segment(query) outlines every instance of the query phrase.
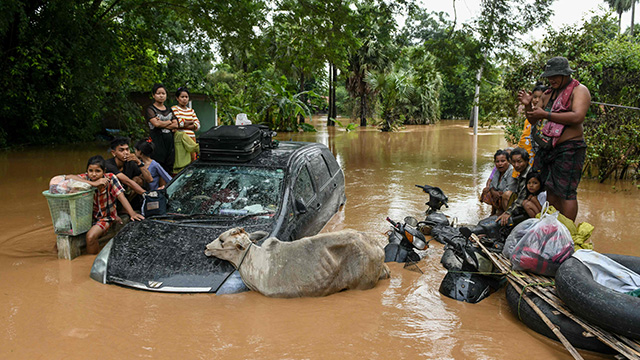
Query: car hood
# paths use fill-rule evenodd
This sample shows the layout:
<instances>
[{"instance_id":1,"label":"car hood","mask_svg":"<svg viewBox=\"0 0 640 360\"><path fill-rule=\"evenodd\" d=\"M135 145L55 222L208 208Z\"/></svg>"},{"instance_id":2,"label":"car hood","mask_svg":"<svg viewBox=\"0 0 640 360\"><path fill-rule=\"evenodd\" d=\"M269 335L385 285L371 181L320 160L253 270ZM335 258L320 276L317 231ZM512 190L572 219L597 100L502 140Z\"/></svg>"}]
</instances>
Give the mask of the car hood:
<instances>
[{"instance_id":1,"label":"car hood","mask_svg":"<svg viewBox=\"0 0 640 360\"><path fill-rule=\"evenodd\" d=\"M199 225L153 220L146 220L141 222L131 222L113 238L107 264L105 281L148 290L172 292L215 292L235 270L229 262L213 257L207 257L204 253L206 245L217 238L221 233L235 226L243 226L247 232L262 230L271 233L273 222L250 223L224 222Z\"/></svg>"}]
</instances>

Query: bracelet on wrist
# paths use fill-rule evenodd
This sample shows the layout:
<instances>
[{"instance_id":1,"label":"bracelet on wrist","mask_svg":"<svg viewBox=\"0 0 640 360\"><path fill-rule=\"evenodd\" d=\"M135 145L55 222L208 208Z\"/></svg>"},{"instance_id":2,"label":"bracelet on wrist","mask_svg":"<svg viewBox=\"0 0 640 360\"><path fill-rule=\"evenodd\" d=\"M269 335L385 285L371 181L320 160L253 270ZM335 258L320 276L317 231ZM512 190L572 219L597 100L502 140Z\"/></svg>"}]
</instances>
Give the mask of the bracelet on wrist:
<instances>
[{"instance_id":1,"label":"bracelet on wrist","mask_svg":"<svg viewBox=\"0 0 640 360\"><path fill-rule=\"evenodd\" d=\"M551 120L551 110L549 110L547 115L547 119L550 120Z\"/></svg>"}]
</instances>

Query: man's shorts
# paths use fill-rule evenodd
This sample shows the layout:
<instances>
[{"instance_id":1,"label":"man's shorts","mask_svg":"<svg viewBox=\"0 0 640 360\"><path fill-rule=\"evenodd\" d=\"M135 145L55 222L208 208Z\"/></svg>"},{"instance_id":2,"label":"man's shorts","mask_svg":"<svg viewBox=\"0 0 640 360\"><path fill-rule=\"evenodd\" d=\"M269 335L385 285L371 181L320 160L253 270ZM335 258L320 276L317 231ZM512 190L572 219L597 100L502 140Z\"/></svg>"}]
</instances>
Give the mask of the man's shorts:
<instances>
[{"instance_id":1,"label":"man's shorts","mask_svg":"<svg viewBox=\"0 0 640 360\"><path fill-rule=\"evenodd\" d=\"M573 200L577 199L577 188L581 179L582 171L586 156L586 143L582 140L570 140L559 144L551 150L547 151L540 150L535 159L534 170L539 170L542 174L542 179L545 179L545 189L549 192L554 194L566 200Z\"/></svg>"},{"instance_id":2,"label":"man's shorts","mask_svg":"<svg viewBox=\"0 0 640 360\"><path fill-rule=\"evenodd\" d=\"M101 228L106 232L110 227L111 222L106 219L99 219L92 225L97 225Z\"/></svg>"}]
</instances>

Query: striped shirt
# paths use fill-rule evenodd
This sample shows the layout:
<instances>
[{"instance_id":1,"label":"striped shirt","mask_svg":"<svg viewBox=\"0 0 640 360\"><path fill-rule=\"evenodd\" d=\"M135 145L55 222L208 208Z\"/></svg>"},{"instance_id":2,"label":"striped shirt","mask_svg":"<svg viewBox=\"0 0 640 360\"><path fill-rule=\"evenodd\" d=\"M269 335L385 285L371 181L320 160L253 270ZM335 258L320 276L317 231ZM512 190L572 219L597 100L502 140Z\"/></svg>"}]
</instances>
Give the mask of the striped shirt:
<instances>
[{"instance_id":1,"label":"striped shirt","mask_svg":"<svg viewBox=\"0 0 640 360\"><path fill-rule=\"evenodd\" d=\"M186 133L192 140L196 141L195 131L198 131L200 128L200 124L199 120L196 115L195 111L191 108L182 109L179 105L174 105L171 109L178 119L178 130ZM194 121L195 130L184 129L185 121Z\"/></svg>"},{"instance_id":2,"label":"striped shirt","mask_svg":"<svg viewBox=\"0 0 640 360\"><path fill-rule=\"evenodd\" d=\"M93 215L93 221L104 220L110 222L115 221L117 216L116 205L117 196L124 191L117 177L111 173L105 173L104 176L111 181L101 189L97 188L94 194ZM90 180L87 174L79 174L78 176L86 180Z\"/></svg>"}]
</instances>

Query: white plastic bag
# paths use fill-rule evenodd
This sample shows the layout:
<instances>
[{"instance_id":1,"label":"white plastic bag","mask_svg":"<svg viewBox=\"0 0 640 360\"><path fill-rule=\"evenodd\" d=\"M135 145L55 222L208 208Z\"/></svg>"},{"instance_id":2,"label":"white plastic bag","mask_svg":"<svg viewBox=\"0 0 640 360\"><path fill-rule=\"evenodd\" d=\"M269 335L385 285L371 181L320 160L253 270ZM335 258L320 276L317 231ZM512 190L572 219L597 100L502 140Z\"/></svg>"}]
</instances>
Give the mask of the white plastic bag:
<instances>
[{"instance_id":1,"label":"white plastic bag","mask_svg":"<svg viewBox=\"0 0 640 360\"><path fill-rule=\"evenodd\" d=\"M50 186L49 191L53 194L70 194L84 191L92 189L90 184L84 182L71 179L66 179L64 175L59 175L54 177L50 181Z\"/></svg>"},{"instance_id":2,"label":"white plastic bag","mask_svg":"<svg viewBox=\"0 0 640 360\"><path fill-rule=\"evenodd\" d=\"M560 264L570 257L574 252L572 239L569 230L557 219L559 212L548 214L543 212L541 217L534 225L530 227L517 244L511 256L512 269L530 271L541 275L550 276L554 276Z\"/></svg>"},{"instance_id":3,"label":"white plastic bag","mask_svg":"<svg viewBox=\"0 0 640 360\"><path fill-rule=\"evenodd\" d=\"M506 258L510 258L517 244L521 239L529 230L533 226L540 220L534 218L530 218L525 220L517 225L515 227L511 232L507 238L504 245L502 253Z\"/></svg>"}]
</instances>

